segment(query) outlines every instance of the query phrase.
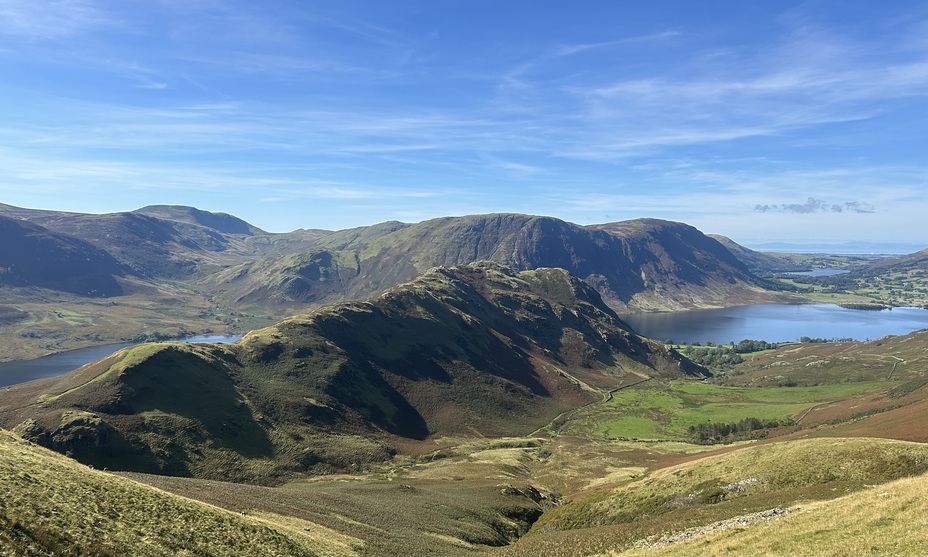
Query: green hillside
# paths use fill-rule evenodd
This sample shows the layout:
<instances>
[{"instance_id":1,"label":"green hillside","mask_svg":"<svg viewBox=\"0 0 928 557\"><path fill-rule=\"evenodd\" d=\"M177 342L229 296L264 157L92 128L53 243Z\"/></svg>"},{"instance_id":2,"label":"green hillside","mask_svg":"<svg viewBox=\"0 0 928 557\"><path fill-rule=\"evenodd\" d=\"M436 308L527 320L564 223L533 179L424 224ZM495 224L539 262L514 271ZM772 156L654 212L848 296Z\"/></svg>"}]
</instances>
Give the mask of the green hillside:
<instances>
[{"instance_id":1,"label":"green hillside","mask_svg":"<svg viewBox=\"0 0 928 557\"><path fill-rule=\"evenodd\" d=\"M58 380L20 412L43 410L62 427L51 435L79 458L112 450L137 459L134 467L197 477L129 474L136 481L224 509L228 516L284 536L297 546L276 554L371 555L701 555L919 555L927 547L914 524L919 524L928 460L923 424L928 398L924 380L926 332L862 343L804 344L752 355L726 375L697 382L655 367L649 380L630 373L619 390L591 347L583 351L588 367L566 365L568 356L539 316L597 316L596 297L582 301L589 287L554 270L518 274L492 265L437 271L365 304L353 303L280 323L228 347L147 344ZM355 404L362 400L388 409L390 390L358 382L375 376L352 375L345 386L337 379L356 354L386 354L376 365L386 385L409 401L417 400L397 385L441 383L438 369L417 362L397 384L386 371L405 354L434 345L429 316L450 320L442 308L471 308L455 315L475 326L493 322L494 337L511 320L533 325L539 349L561 354L558 368L580 384L589 404L577 403L528 437L501 437L481 432L479 419L462 428L437 418L426 407L410 403L429 427L446 428L419 440L387 431L400 424ZM750 441L711 445L688 443L688 424L733 422L746 417L792 417L794 425L764 430ZM95 536L110 543L106 548L133 547L132 529L122 522L99 520ZM0 444L8 459L4 477L36 480L31 460ZM36 516L55 516L59 498L23 491ZM24 554L19 526L26 520L0 525L1 542ZM82 474L125 482L120 478L41 451ZM41 412L19 423L18 432L39 439L42 435ZM414 315L430 326L390 329L400 315ZM781 372L797 386L756 383L772 372ZM313 416L301 425L280 421L300 409ZM484 400L478 413L495 412L499 421L513 417ZM75 487L74 499L87 506L96 496ZM440 400L448 408L461 403L451 387ZM85 526L67 527L68 540L83 540ZM4 405L24 393L15 387L0 393ZM279 484L266 486L218 481L235 478ZM438 343L438 353L457 349L454 343ZM202 522L204 529L220 532L229 527ZM143 507L152 517L168 511L158 507ZM167 541L194 542L168 531ZM631 438L647 422L651 434ZM195 448L202 454L171 459ZM441 328L434 336L446 338L453 330ZM125 425L141 415L139 430ZM326 380L308 380L325 368ZM515 381L506 395L520 396ZM118 494L122 488L108 484L107 491ZM107 413L91 407L110 403ZM151 451L130 452L146 443ZM305 470L332 474L304 476ZM583 331L582 318L571 329ZM447 372L454 384L458 370Z\"/></svg>"},{"instance_id":2,"label":"green hillside","mask_svg":"<svg viewBox=\"0 0 928 557\"><path fill-rule=\"evenodd\" d=\"M313 540L311 536L269 526L262 521L171 494L79 464L62 456L27 442L5 431L0 431L0 554L11 557L54 557L67 555L106 556L132 555L140 557L253 555L308 556L330 554L331 542Z\"/></svg>"},{"instance_id":3,"label":"green hillside","mask_svg":"<svg viewBox=\"0 0 928 557\"><path fill-rule=\"evenodd\" d=\"M905 556L924 554L926 547L921 525L928 510L928 478L923 475L867 488L834 500L805 503L769 521L755 515L721 522L683 532L677 535L643 543L640 548L614 554L619 555L693 556L737 555L782 556L807 555Z\"/></svg>"},{"instance_id":4,"label":"green hillside","mask_svg":"<svg viewBox=\"0 0 928 557\"><path fill-rule=\"evenodd\" d=\"M678 378L701 376L706 372L660 344L639 338L606 306L594 289L559 269L517 272L486 263L450 269L438 269L369 301L337 304L250 333L234 345L146 344L130 348L61 377L14 386L0 393L0 423L35 441L97 467L177 475L270 482L298 473L359 469L387 459L397 450L448 435L521 435L540 428L565 411L605 398L611 388L653 377Z\"/></svg>"},{"instance_id":5,"label":"green hillside","mask_svg":"<svg viewBox=\"0 0 928 557\"><path fill-rule=\"evenodd\" d=\"M691 459L687 462L657 470L610 488L594 490L544 514L525 537L502 553L506 555L560 555L645 554L716 555L720 554L753 555L784 554L801 555L837 555L826 542L846 535L831 524L848 522L838 498L851 494L872 502L876 493L897 490L881 485L902 478L917 477L911 481L924 486L928 462L928 445L868 438L854 439L811 439L767 444ZM851 527L845 533L858 537L842 541L841 547L867 547L866 554L922 554L925 544L909 536L902 547L882 536L869 537L861 528ZM767 521L791 520L811 508L817 508L821 539L807 531L805 538L790 540L767 537ZM695 542L681 545L675 552L669 542L688 539L686 532L712 536L714 542L705 546ZM762 541L757 547L746 542L727 546L727 534L743 532L748 526L755 533L743 539ZM893 524L897 510L868 516L868 523ZM834 500L834 504L815 503Z\"/></svg>"}]
</instances>

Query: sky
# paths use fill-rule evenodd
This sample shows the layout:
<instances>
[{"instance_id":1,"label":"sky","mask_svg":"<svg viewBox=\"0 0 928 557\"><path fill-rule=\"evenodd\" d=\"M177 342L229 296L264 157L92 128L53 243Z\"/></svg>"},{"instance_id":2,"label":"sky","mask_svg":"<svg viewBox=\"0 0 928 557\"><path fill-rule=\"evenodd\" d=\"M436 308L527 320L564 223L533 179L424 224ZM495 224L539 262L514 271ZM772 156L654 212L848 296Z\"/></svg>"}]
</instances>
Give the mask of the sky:
<instances>
[{"instance_id":1,"label":"sky","mask_svg":"<svg viewBox=\"0 0 928 557\"><path fill-rule=\"evenodd\" d=\"M744 242L928 241L928 2L919 0L729 1L370 0L0 0L0 202L23 207L94 213L126 211L152 204L186 205L235 215L271 232L304 228L341 229L392 220L415 222L443 216L503 212L549 215L583 225L647 217L681 221Z\"/></svg>"}]
</instances>

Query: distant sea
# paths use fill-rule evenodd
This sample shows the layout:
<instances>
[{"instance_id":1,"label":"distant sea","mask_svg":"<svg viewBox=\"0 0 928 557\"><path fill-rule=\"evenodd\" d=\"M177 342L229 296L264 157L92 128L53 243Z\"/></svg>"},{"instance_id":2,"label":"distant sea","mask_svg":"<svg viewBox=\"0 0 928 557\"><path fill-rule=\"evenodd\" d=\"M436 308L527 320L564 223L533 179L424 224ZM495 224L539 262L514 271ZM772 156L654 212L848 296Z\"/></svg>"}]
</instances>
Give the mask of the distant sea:
<instances>
[{"instance_id":1,"label":"distant sea","mask_svg":"<svg viewBox=\"0 0 928 557\"><path fill-rule=\"evenodd\" d=\"M763 252L804 253L819 253L841 255L902 255L914 253L928 248L928 244L909 242L881 242L855 241L840 243L810 243L806 244L782 242L748 243L742 244L753 250Z\"/></svg>"}]
</instances>

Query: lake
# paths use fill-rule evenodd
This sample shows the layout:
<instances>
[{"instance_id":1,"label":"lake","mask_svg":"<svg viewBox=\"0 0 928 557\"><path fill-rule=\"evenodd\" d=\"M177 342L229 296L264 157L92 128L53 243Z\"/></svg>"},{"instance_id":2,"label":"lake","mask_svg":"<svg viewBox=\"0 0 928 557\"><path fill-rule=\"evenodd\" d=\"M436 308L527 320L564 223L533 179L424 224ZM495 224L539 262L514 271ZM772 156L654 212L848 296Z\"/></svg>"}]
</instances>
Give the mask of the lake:
<instances>
[{"instance_id":1,"label":"lake","mask_svg":"<svg viewBox=\"0 0 928 557\"><path fill-rule=\"evenodd\" d=\"M105 357L121 349L139 343L119 343L90 347L62 352L31 360L23 360L7 362L0 362L0 387L6 386L36 379L57 376L78 368L86 364ZM177 340L183 342L233 342L242 336L195 336Z\"/></svg>"},{"instance_id":2,"label":"lake","mask_svg":"<svg viewBox=\"0 0 928 557\"><path fill-rule=\"evenodd\" d=\"M803 336L828 339L839 338L852 338L858 340L869 340L888 335L904 335L916 330L928 328L928 310L917 308L897 308L879 311L848 309L828 304L764 304L721 309L712 309L665 313L641 313L621 315L622 319L629 323L637 333L659 340L672 340L676 343L709 342L720 344L747 339L780 342L796 341Z\"/></svg>"}]
</instances>

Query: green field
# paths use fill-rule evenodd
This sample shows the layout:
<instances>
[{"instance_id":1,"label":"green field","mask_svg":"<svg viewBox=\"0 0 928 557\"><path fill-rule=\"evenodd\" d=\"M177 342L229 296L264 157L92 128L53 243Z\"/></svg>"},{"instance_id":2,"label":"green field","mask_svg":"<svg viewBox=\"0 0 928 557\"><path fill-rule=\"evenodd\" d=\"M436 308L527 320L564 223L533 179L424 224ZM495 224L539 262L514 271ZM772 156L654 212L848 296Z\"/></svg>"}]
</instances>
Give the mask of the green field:
<instances>
[{"instance_id":1,"label":"green field","mask_svg":"<svg viewBox=\"0 0 928 557\"><path fill-rule=\"evenodd\" d=\"M559 428L559 433L597 438L618 439L680 440L686 438L689 426L705 422L733 423L748 418L767 420L797 419L807 410L822 403L880 390L894 384L885 382L867 382L809 387L731 387L704 383L674 382L668 384L657 384L653 382L617 392L610 401L586 407L576 412Z\"/></svg>"}]
</instances>

